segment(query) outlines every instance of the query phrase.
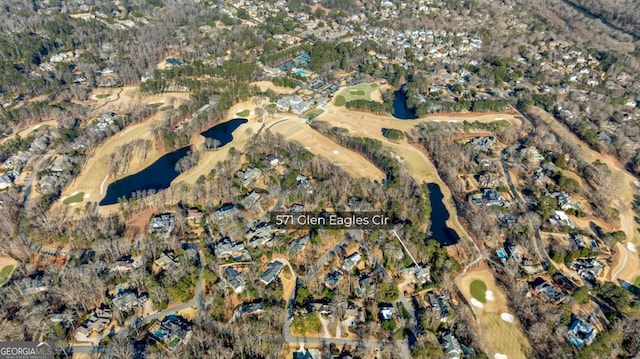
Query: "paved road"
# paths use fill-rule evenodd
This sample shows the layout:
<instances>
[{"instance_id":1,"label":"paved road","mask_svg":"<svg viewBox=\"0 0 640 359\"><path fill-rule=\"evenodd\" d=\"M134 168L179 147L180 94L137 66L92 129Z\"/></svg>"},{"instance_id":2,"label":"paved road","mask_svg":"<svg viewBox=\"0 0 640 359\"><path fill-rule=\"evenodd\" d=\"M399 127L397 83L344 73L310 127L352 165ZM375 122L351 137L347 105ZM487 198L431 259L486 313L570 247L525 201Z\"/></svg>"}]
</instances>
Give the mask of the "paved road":
<instances>
[{"instance_id":1,"label":"paved road","mask_svg":"<svg viewBox=\"0 0 640 359\"><path fill-rule=\"evenodd\" d=\"M33 167L33 169L27 181L24 192L23 197L23 208L26 208L27 203L32 190L32 185L38 172L42 171L42 166L47 163L53 154L47 154L36 164Z\"/></svg>"}]
</instances>

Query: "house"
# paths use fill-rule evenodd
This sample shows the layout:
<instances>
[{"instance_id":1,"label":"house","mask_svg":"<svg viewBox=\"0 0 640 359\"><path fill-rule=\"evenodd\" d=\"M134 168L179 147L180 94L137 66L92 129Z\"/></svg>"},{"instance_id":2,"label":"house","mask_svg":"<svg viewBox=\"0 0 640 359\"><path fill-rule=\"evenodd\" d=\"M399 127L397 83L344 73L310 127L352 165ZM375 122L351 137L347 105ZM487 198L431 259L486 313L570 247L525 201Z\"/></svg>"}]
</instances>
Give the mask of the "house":
<instances>
[{"instance_id":1,"label":"house","mask_svg":"<svg viewBox=\"0 0 640 359\"><path fill-rule=\"evenodd\" d=\"M250 185L253 180L261 175L261 170L257 168L251 167L250 167L245 170L244 171L240 170L236 173L236 177L242 180L243 182L243 186L248 187L246 186Z\"/></svg>"},{"instance_id":2,"label":"house","mask_svg":"<svg viewBox=\"0 0 640 359\"><path fill-rule=\"evenodd\" d=\"M443 351L445 355L445 358L452 359L459 359L462 354L461 346L455 337L448 331L442 334L442 345Z\"/></svg>"},{"instance_id":3,"label":"house","mask_svg":"<svg viewBox=\"0 0 640 359\"><path fill-rule=\"evenodd\" d=\"M298 252L304 249L309 242L310 241L310 237L307 233L307 235L302 236L292 241L289 245L290 250L294 252Z\"/></svg>"},{"instance_id":4,"label":"house","mask_svg":"<svg viewBox=\"0 0 640 359\"><path fill-rule=\"evenodd\" d=\"M439 295L431 291L427 293L427 295L431 310L439 314L441 322L447 322L450 312L446 302L446 297L443 295Z\"/></svg>"},{"instance_id":5,"label":"house","mask_svg":"<svg viewBox=\"0 0 640 359\"><path fill-rule=\"evenodd\" d=\"M390 305L380 305L379 308L379 314L381 319L384 320L389 320L393 319L393 315L396 314L396 308Z\"/></svg>"},{"instance_id":6,"label":"house","mask_svg":"<svg viewBox=\"0 0 640 359\"><path fill-rule=\"evenodd\" d=\"M246 196L242 199L242 204L249 207L255 205L260 198L260 194L254 191L252 191Z\"/></svg>"},{"instance_id":7,"label":"house","mask_svg":"<svg viewBox=\"0 0 640 359\"><path fill-rule=\"evenodd\" d=\"M112 305L116 308L121 312L127 312L132 310L135 308L142 307L148 299L145 295L138 297L134 292L130 291L125 291L116 295L112 300Z\"/></svg>"},{"instance_id":8,"label":"house","mask_svg":"<svg viewBox=\"0 0 640 359\"><path fill-rule=\"evenodd\" d=\"M355 252L350 255L344 258L344 263L343 261L342 269L346 271L350 271L353 267L355 267L362 258L361 254L357 252Z\"/></svg>"},{"instance_id":9,"label":"house","mask_svg":"<svg viewBox=\"0 0 640 359\"><path fill-rule=\"evenodd\" d=\"M154 261L154 264L161 268L161 269L166 270L172 269L172 268L177 266L179 264L178 263L172 252L163 252L159 258Z\"/></svg>"},{"instance_id":10,"label":"house","mask_svg":"<svg viewBox=\"0 0 640 359\"><path fill-rule=\"evenodd\" d=\"M231 238L227 237L221 241L215 244L214 249L215 256L219 259L223 260L232 257L244 257L246 250L243 243L238 243L234 242Z\"/></svg>"},{"instance_id":11,"label":"house","mask_svg":"<svg viewBox=\"0 0 640 359\"><path fill-rule=\"evenodd\" d=\"M45 175L47 176L42 177L38 183L40 193L45 194L50 194L56 192L60 184L59 181L60 181L59 177L50 175Z\"/></svg>"},{"instance_id":12,"label":"house","mask_svg":"<svg viewBox=\"0 0 640 359\"><path fill-rule=\"evenodd\" d=\"M331 315L331 307L327 304L326 300L310 300L307 306L307 308L308 314L312 313L316 313L327 316Z\"/></svg>"},{"instance_id":13,"label":"house","mask_svg":"<svg viewBox=\"0 0 640 359\"><path fill-rule=\"evenodd\" d=\"M27 277L20 280L19 279L18 286L21 294L24 295L38 293L47 291L52 283L49 277L44 277L41 275L34 275L36 276Z\"/></svg>"},{"instance_id":14,"label":"house","mask_svg":"<svg viewBox=\"0 0 640 359\"><path fill-rule=\"evenodd\" d=\"M401 273L405 279L414 283L421 285L427 282L430 278L430 266L419 267L421 266L412 265L412 266L405 268L401 269Z\"/></svg>"},{"instance_id":15,"label":"house","mask_svg":"<svg viewBox=\"0 0 640 359\"><path fill-rule=\"evenodd\" d=\"M149 229L151 233L157 233L161 232L165 233L169 233L173 230L174 226L174 215L171 213L160 214L155 216L151 218L149 225Z\"/></svg>"},{"instance_id":16,"label":"house","mask_svg":"<svg viewBox=\"0 0 640 359\"><path fill-rule=\"evenodd\" d=\"M281 262L277 260L268 263L266 270L261 274L260 279L265 285L267 285L271 283L278 275L284 266L285 265Z\"/></svg>"},{"instance_id":17,"label":"house","mask_svg":"<svg viewBox=\"0 0 640 359\"><path fill-rule=\"evenodd\" d=\"M234 290L236 294L242 293L244 289L245 282L243 278L239 272L232 266L227 266L229 267L225 267L224 272L225 277L228 283Z\"/></svg>"},{"instance_id":18,"label":"house","mask_svg":"<svg viewBox=\"0 0 640 359\"><path fill-rule=\"evenodd\" d=\"M99 342L100 338L90 338L91 333L101 333L107 326L110 322L112 317L112 311L108 308L98 308L92 313L88 319L86 319L76 331L74 338L76 341L85 342Z\"/></svg>"},{"instance_id":19,"label":"house","mask_svg":"<svg viewBox=\"0 0 640 359\"><path fill-rule=\"evenodd\" d=\"M484 151L488 150L495 142L496 141L495 137L492 136L488 137L480 136L476 136L471 139L469 143L471 144L474 149Z\"/></svg>"},{"instance_id":20,"label":"house","mask_svg":"<svg viewBox=\"0 0 640 359\"><path fill-rule=\"evenodd\" d=\"M263 69L265 75L270 76L272 77L281 75L283 72L282 70L276 67L275 68L267 66L264 66Z\"/></svg>"},{"instance_id":21,"label":"house","mask_svg":"<svg viewBox=\"0 0 640 359\"><path fill-rule=\"evenodd\" d=\"M2 174L4 175L0 175L0 190L3 190L8 188L12 186L13 184L13 182L10 176L6 174Z\"/></svg>"},{"instance_id":22,"label":"house","mask_svg":"<svg viewBox=\"0 0 640 359\"><path fill-rule=\"evenodd\" d=\"M263 164L266 166L275 166L281 163L282 161L282 159L281 158L277 156L272 154L273 155L269 155L262 160Z\"/></svg>"},{"instance_id":23,"label":"house","mask_svg":"<svg viewBox=\"0 0 640 359\"><path fill-rule=\"evenodd\" d=\"M569 218L567 214L563 211L561 211L555 210L552 216L549 220L549 222L553 225L566 225L570 227L572 229L576 228L575 227Z\"/></svg>"},{"instance_id":24,"label":"house","mask_svg":"<svg viewBox=\"0 0 640 359\"><path fill-rule=\"evenodd\" d=\"M296 115L300 115L310 109L312 102L310 101L304 101L300 96L296 95L292 95L283 97L277 101L276 106L277 109L282 112L288 112L290 111Z\"/></svg>"},{"instance_id":25,"label":"house","mask_svg":"<svg viewBox=\"0 0 640 359\"><path fill-rule=\"evenodd\" d=\"M522 255L520 251L520 250L516 244L509 242L511 243L505 243L505 249L510 258L512 258L516 263L520 263L522 259Z\"/></svg>"},{"instance_id":26,"label":"house","mask_svg":"<svg viewBox=\"0 0 640 359\"><path fill-rule=\"evenodd\" d=\"M240 311L241 315L254 315L261 314L264 310L264 304L261 300L257 302L249 303L243 303L240 308Z\"/></svg>"},{"instance_id":27,"label":"house","mask_svg":"<svg viewBox=\"0 0 640 359\"><path fill-rule=\"evenodd\" d=\"M564 210L568 210L568 209L572 208L572 205L570 196L565 192L554 192L549 194L549 196L556 199L559 207Z\"/></svg>"},{"instance_id":28,"label":"house","mask_svg":"<svg viewBox=\"0 0 640 359\"><path fill-rule=\"evenodd\" d=\"M203 212L196 208L190 208L189 210L188 208L185 218L187 221L191 221L198 222L202 220L204 216Z\"/></svg>"},{"instance_id":29,"label":"house","mask_svg":"<svg viewBox=\"0 0 640 359\"><path fill-rule=\"evenodd\" d=\"M575 262L567 263L567 267L568 267L576 271L585 282L586 283L593 283L603 268L603 265L599 262L597 258L578 258Z\"/></svg>"},{"instance_id":30,"label":"house","mask_svg":"<svg viewBox=\"0 0 640 359\"><path fill-rule=\"evenodd\" d=\"M331 272L325 277L324 284L327 288L333 290L337 285L339 281L343 278L343 274L340 270L335 270Z\"/></svg>"},{"instance_id":31,"label":"house","mask_svg":"<svg viewBox=\"0 0 640 359\"><path fill-rule=\"evenodd\" d=\"M238 211L234 204L227 203L222 205L219 209L214 212L214 217L219 220L223 219L237 212Z\"/></svg>"},{"instance_id":32,"label":"house","mask_svg":"<svg viewBox=\"0 0 640 359\"><path fill-rule=\"evenodd\" d=\"M376 285L371 276L365 273L360 275L358 282L358 287L354 288L356 295L360 297L370 297L374 295L376 290Z\"/></svg>"},{"instance_id":33,"label":"house","mask_svg":"<svg viewBox=\"0 0 640 359\"><path fill-rule=\"evenodd\" d=\"M156 321L149 329L149 336L155 341L167 345L170 349L175 347L180 344L188 342L192 334L189 324L180 317L176 315L170 315L160 320Z\"/></svg>"},{"instance_id":34,"label":"house","mask_svg":"<svg viewBox=\"0 0 640 359\"><path fill-rule=\"evenodd\" d=\"M60 156L54 161L52 166L50 170L54 172L62 172L71 167L72 165L71 157L67 155L63 155L61 156Z\"/></svg>"},{"instance_id":35,"label":"house","mask_svg":"<svg viewBox=\"0 0 640 359\"><path fill-rule=\"evenodd\" d=\"M497 206L503 206L504 204L503 198L494 188L488 188L483 191L482 195L479 199L473 198L474 203L488 207Z\"/></svg>"},{"instance_id":36,"label":"house","mask_svg":"<svg viewBox=\"0 0 640 359\"><path fill-rule=\"evenodd\" d=\"M180 66L184 64L184 62L178 59L177 59L170 57L168 58L166 58L165 62L168 67L175 66Z\"/></svg>"},{"instance_id":37,"label":"house","mask_svg":"<svg viewBox=\"0 0 640 359\"><path fill-rule=\"evenodd\" d=\"M141 256L134 258L130 256L126 256L117 260L109 269L110 272L118 272L122 273L130 271L139 268L142 264L142 258Z\"/></svg>"},{"instance_id":38,"label":"house","mask_svg":"<svg viewBox=\"0 0 640 359\"><path fill-rule=\"evenodd\" d=\"M568 341L577 347L581 348L590 345L595 339L598 333L597 329L590 324L576 318L573 319L568 328L567 335Z\"/></svg>"},{"instance_id":39,"label":"house","mask_svg":"<svg viewBox=\"0 0 640 359\"><path fill-rule=\"evenodd\" d=\"M550 302L556 304L563 300L565 297L556 287L544 279L540 277L538 277L531 283L533 291L541 296L545 301Z\"/></svg>"},{"instance_id":40,"label":"house","mask_svg":"<svg viewBox=\"0 0 640 359\"><path fill-rule=\"evenodd\" d=\"M45 136L40 136L33 140L33 141L30 146L29 151L33 153L44 153L47 149L50 143L50 141L49 137Z\"/></svg>"},{"instance_id":41,"label":"house","mask_svg":"<svg viewBox=\"0 0 640 359\"><path fill-rule=\"evenodd\" d=\"M585 243L581 235L577 233L571 233L570 236L571 239L574 243L579 249L584 248L586 247Z\"/></svg>"},{"instance_id":42,"label":"house","mask_svg":"<svg viewBox=\"0 0 640 359\"><path fill-rule=\"evenodd\" d=\"M271 241L276 233L281 231L276 229L272 222L262 222L254 228L250 230L245 234L245 238L249 239L249 246L254 248L266 245L272 246Z\"/></svg>"}]
</instances>

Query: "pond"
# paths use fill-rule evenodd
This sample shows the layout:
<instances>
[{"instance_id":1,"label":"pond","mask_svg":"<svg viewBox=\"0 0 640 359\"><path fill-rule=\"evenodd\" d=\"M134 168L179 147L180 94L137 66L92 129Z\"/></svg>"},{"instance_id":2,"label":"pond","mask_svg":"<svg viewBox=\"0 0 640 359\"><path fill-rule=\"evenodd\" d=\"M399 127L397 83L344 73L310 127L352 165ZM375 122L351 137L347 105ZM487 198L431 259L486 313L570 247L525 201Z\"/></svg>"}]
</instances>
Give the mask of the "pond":
<instances>
[{"instance_id":1,"label":"pond","mask_svg":"<svg viewBox=\"0 0 640 359\"><path fill-rule=\"evenodd\" d=\"M141 171L118 180L112 183L108 186L106 195L98 205L109 205L118 203L118 199L123 197L130 198L134 192L153 190L158 191L168 188L173 180L180 174L175 168L176 163L187 154L192 147L188 146L167 154L163 156L146 168ZM241 125L249 121L246 119L237 118L217 125L201 133L205 137L217 140L216 147L221 147L231 142L233 139L232 133Z\"/></svg>"},{"instance_id":2,"label":"pond","mask_svg":"<svg viewBox=\"0 0 640 359\"><path fill-rule=\"evenodd\" d=\"M248 120L243 118L235 118L229 121L216 125L200 134L206 138L210 138L219 141L217 147L223 146L227 144L233 140L233 132L240 126L248 122Z\"/></svg>"},{"instance_id":3,"label":"pond","mask_svg":"<svg viewBox=\"0 0 640 359\"><path fill-rule=\"evenodd\" d=\"M98 205L109 205L118 203L118 199L122 197L130 198L132 194L138 191L153 190L162 190L168 188L170 184L180 173L175 170L175 166L178 161L187 154L192 147L188 146L169 153L161 157L156 161L141 171L118 180L112 183L108 186L106 195Z\"/></svg>"},{"instance_id":4,"label":"pond","mask_svg":"<svg viewBox=\"0 0 640 359\"><path fill-rule=\"evenodd\" d=\"M393 96L393 110L392 114L395 118L408 120L417 118L415 111L407 107L406 103L407 97L405 92L401 90L395 90Z\"/></svg>"},{"instance_id":5,"label":"pond","mask_svg":"<svg viewBox=\"0 0 640 359\"><path fill-rule=\"evenodd\" d=\"M432 208L431 215L431 225L430 229L433 237L435 239L443 246L447 246L455 244L459 241L460 237L455 231L447 226L446 221L451 217L443 202L444 197L438 184L434 183L429 183L428 186L429 196Z\"/></svg>"}]
</instances>

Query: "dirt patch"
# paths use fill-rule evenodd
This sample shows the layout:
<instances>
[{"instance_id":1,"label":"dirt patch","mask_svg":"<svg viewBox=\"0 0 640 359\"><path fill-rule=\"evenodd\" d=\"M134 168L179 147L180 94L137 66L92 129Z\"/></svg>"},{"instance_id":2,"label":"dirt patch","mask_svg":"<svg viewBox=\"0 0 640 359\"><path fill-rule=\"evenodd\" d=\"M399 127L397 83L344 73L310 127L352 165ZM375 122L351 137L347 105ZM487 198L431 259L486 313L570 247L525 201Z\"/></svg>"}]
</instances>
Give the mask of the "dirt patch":
<instances>
[{"instance_id":1,"label":"dirt patch","mask_svg":"<svg viewBox=\"0 0 640 359\"><path fill-rule=\"evenodd\" d=\"M477 269L471 270L464 276L457 279L456 284L464 296L470 301L474 299L471 292L471 285L476 281L482 281L486 286L485 298L489 299L492 295L493 300L487 300L481 308L477 307L473 310L477 313L480 323L481 333L483 348L490 358L501 353L506 355L510 358L526 358L525 352L530 348L530 345L522 333L521 329L517 323L513 323L505 319L505 313L509 314L509 309L505 295L496 285L493 275L486 266L482 266Z\"/></svg>"},{"instance_id":2,"label":"dirt patch","mask_svg":"<svg viewBox=\"0 0 640 359\"><path fill-rule=\"evenodd\" d=\"M146 232L147 228L149 224L150 218L153 214L157 213L157 210L152 208L153 209L147 209L133 214L127 219L126 224L127 230L134 232L134 235L139 234Z\"/></svg>"}]
</instances>

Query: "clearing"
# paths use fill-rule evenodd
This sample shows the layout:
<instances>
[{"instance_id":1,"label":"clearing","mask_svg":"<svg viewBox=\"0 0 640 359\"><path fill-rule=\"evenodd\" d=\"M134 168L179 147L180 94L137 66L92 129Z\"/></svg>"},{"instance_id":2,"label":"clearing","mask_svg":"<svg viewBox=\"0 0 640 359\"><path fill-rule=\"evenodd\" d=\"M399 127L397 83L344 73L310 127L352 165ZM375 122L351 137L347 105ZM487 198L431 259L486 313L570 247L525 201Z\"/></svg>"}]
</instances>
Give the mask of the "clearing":
<instances>
[{"instance_id":1,"label":"clearing","mask_svg":"<svg viewBox=\"0 0 640 359\"><path fill-rule=\"evenodd\" d=\"M0 286L4 285L8 280L16 267L18 266L18 261L8 256L0 256Z\"/></svg>"},{"instance_id":2,"label":"clearing","mask_svg":"<svg viewBox=\"0 0 640 359\"><path fill-rule=\"evenodd\" d=\"M478 317L481 331L480 336L484 345L483 350L491 357L501 354L506 355L509 359L525 358L530 345L522 333L521 329L513 316L508 314L509 310L505 296L500 288L496 286L494 277L486 266L482 266L477 269L471 270L464 276L456 279L456 284L468 301L479 300L474 297L481 294L487 300L481 307L475 306L474 311Z\"/></svg>"}]
</instances>

